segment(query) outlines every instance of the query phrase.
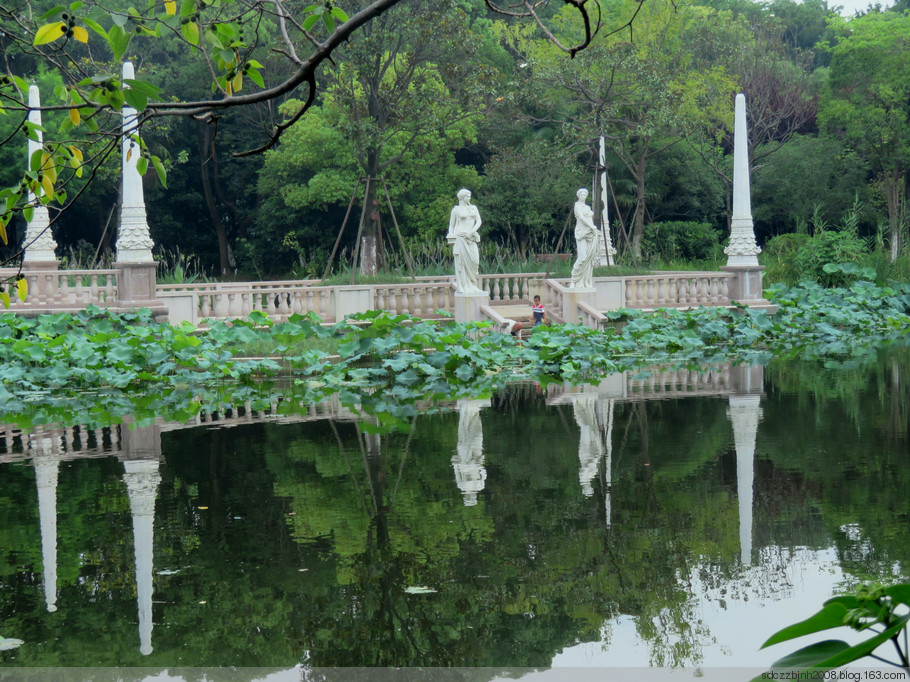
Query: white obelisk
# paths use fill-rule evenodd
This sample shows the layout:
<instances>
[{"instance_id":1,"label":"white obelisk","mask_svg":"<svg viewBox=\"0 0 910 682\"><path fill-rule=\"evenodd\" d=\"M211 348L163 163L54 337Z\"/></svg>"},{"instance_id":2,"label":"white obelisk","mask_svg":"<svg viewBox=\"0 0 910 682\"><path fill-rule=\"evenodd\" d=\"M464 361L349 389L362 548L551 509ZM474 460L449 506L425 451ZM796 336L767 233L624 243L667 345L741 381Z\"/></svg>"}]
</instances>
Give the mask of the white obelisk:
<instances>
[{"instance_id":1,"label":"white obelisk","mask_svg":"<svg viewBox=\"0 0 910 682\"><path fill-rule=\"evenodd\" d=\"M724 252L728 257L727 266L744 267L759 267L757 256L761 251L756 243L751 208L749 155L745 99L744 94L738 93L735 99L733 195L733 208L730 241Z\"/></svg>"},{"instance_id":2,"label":"white obelisk","mask_svg":"<svg viewBox=\"0 0 910 682\"><path fill-rule=\"evenodd\" d=\"M122 154L122 192L121 217L116 244L116 263L154 263L151 249L155 246L150 236L145 207L142 178L137 169L141 146L130 137L138 132L138 112L126 104L122 109L123 125ZM134 69L131 62L123 62L123 80L134 79Z\"/></svg>"},{"instance_id":3,"label":"white obelisk","mask_svg":"<svg viewBox=\"0 0 910 682\"><path fill-rule=\"evenodd\" d=\"M29 189L27 196L29 204L35 206L32 217L28 224L23 245L23 266L32 269L58 269L55 252L57 245L51 233L48 209L44 204L38 202L35 194ZM29 110L28 119L31 123L40 126L42 121L40 106L40 92L38 86L33 84L29 88ZM36 133L38 140L28 139L29 165L34 153L43 148L43 134L39 129Z\"/></svg>"},{"instance_id":4,"label":"white obelisk","mask_svg":"<svg viewBox=\"0 0 910 682\"><path fill-rule=\"evenodd\" d=\"M614 266L616 251L612 244L608 214L608 194L605 151L605 140L602 135L599 140L599 164L601 171L600 181L601 197L601 224L600 237L598 241L598 266Z\"/></svg>"}]
</instances>

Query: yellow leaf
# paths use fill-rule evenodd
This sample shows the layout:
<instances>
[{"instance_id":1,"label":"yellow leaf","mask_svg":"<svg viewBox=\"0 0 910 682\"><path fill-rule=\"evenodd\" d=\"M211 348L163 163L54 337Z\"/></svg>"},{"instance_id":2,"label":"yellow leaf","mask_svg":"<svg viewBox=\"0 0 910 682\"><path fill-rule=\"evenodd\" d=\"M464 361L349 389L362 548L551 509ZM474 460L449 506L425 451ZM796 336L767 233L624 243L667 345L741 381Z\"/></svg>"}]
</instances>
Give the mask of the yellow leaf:
<instances>
[{"instance_id":1,"label":"yellow leaf","mask_svg":"<svg viewBox=\"0 0 910 682\"><path fill-rule=\"evenodd\" d=\"M45 174L42 179L41 184L44 190L47 197L52 197L54 194L54 184L48 175Z\"/></svg>"},{"instance_id":2,"label":"yellow leaf","mask_svg":"<svg viewBox=\"0 0 910 682\"><path fill-rule=\"evenodd\" d=\"M10 308L10 296L8 292L4 290L4 291L0 292L0 301L2 301L4 308Z\"/></svg>"},{"instance_id":3,"label":"yellow leaf","mask_svg":"<svg viewBox=\"0 0 910 682\"><path fill-rule=\"evenodd\" d=\"M27 281L24 277L17 279L16 284L17 294L21 302L25 302L27 296L28 290L28 286Z\"/></svg>"},{"instance_id":4,"label":"yellow leaf","mask_svg":"<svg viewBox=\"0 0 910 682\"><path fill-rule=\"evenodd\" d=\"M66 30L63 22L55 22L40 27L36 32L33 44L37 46L49 43L55 41L65 34Z\"/></svg>"},{"instance_id":5,"label":"yellow leaf","mask_svg":"<svg viewBox=\"0 0 910 682\"><path fill-rule=\"evenodd\" d=\"M126 162L129 162L131 158L132 152L132 146L130 146L127 151L126 160Z\"/></svg>"},{"instance_id":6,"label":"yellow leaf","mask_svg":"<svg viewBox=\"0 0 910 682\"><path fill-rule=\"evenodd\" d=\"M4 244L8 244L8 237L5 224L0 221L0 240L2 240Z\"/></svg>"},{"instance_id":7,"label":"yellow leaf","mask_svg":"<svg viewBox=\"0 0 910 682\"><path fill-rule=\"evenodd\" d=\"M81 164L83 161L83 154L80 149L70 144L69 149L72 155L71 163L74 168Z\"/></svg>"},{"instance_id":8,"label":"yellow leaf","mask_svg":"<svg viewBox=\"0 0 910 682\"><path fill-rule=\"evenodd\" d=\"M52 185L56 182L57 174L55 163L53 157L43 152L41 169L46 177L49 177Z\"/></svg>"},{"instance_id":9,"label":"yellow leaf","mask_svg":"<svg viewBox=\"0 0 910 682\"><path fill-rule=\"evenodd\" d=\"M232 83L230 80L226 80L225 85L225 91L228 96L232 96Z\"/></svg>"},{"instance_id":10,"label":"yellow leaf","mask_svg":"<svg viewBox=\"0 0 910 682\"><path fill-rule=\"evenodd\" d=\"M166 13L169 15L175 15L177 8L177 4L175 0L166 0L164 4L165 5Z\"/></svg>"},{"instance_id":11,"label":"yellow leaf","mask_svg":"<svg viewBox=\"0 0 910 682\"><path fill-rule=\"evenodd\" d=\"M83 43L87 44L88 40L88 32L85 28L80 26L75 26L77 27L73 27L73 37L77 40Z\"/></svg>"},{"instance_id":12,"label":"yellow leaf","mask_svg":"<svg viewBox=\"0 0 910 682\"><path fill-rule=\"evenodd\" d=\"M69 117L71 121L74 126L78 126L81 121L81 116L79 110L76 108L71 108L69 111Z\"/></svg>"},{"instance_id":13,"label":"yellow leaf","mask_svg":"<svg viewBox=\"0 0 910 682\"><path fill-rule=\"evenodd\" d=\"M234 78L232 82L232 88L234 92L239 92L242 87L242 72L238 71Z\"/></svg>"}]
</instances>

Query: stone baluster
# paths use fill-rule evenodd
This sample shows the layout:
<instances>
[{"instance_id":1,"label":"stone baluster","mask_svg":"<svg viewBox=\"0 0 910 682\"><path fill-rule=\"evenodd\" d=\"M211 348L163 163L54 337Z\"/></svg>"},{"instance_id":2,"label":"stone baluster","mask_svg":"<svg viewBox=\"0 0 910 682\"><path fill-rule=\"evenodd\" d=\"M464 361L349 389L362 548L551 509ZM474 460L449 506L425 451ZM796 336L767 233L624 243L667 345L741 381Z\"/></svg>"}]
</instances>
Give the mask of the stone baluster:
<instances>
[{"instance_id":1,"label":"stone baluster","mask_svg":"<svg viewBox=\"0 0 910 682\"><path fill-rule=\"evenodd\" d=\"M223 318L228 317L229 313L229 303L227 295L224 291L217 291L214 295L214 314L216 317Z\"/></svg>"}]
</instances>

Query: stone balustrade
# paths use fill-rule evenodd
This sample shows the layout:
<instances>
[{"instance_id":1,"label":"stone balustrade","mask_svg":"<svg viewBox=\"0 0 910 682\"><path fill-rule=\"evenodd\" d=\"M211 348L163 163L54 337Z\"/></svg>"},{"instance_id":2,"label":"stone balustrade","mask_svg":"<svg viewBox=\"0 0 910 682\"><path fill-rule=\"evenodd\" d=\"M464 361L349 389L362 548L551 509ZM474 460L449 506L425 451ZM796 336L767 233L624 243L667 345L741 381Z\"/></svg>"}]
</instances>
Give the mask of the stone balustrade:
<instances>
[{"instance_id":1,"label":"stone balustrade","mask_svg":"<svg viewBox=\"0 0 910 682\"><path fill-rule=\"evenodd\" d=\"M606 324L608 320L602 313L586 302L581 301L577 303L577 308L581 321L582 325L595 329L602 329Z\"/></svg>"},{"instance_id":2,"label":"stone balustrade","mask_svg":"<svg viewBox=\"0 0 910 682\"><path fill-rule=\"evenodd\" d=\"M393 314L405 314L427 319L435 319L443 316L437 311L452 312L455 306L454 293L454 285L449 277L440 282L428 281L421 281L417 283L377 285L369 287L373 292L373 301L377 310L383 310Z\"/></svg>"},{"instance_id":3,"label":"stone balustrade","mask_svg":"<svg viewBox=\"0 0 910 682\"><path fill-rule=\"evenodd\" d=\"M734 392L731 382L731 364L725 363L714 366L708 366L697 369L670 369L652 368L649 375L645 377L630 373L626 377L628 395L641 395L669 397L685 397L695 395L724 395Z\"/></svg>"},{"instance_id":4,"label":"stone balustrade","mask_svg":"<svg viewBox=\"0 0 910 682\"><path fill-rule=\"evenodd\" d=\"M100 307L109 307L114 306L118 296L117 282L119 272L113 268L103 270L27 270L22 273L28 285L28 295L26 301L22 301L12 292L9 308L14 311L41 309L47 312L66 310L82 309L91 304ZM16 276L17 270L3 268L0 272L0 278L9 279Z\"/></svg>"},{"instance_id":5,"label":"stone balustrade","mask_svg":"<svg viewBox=\"0 0 910 682\"><path fill-rule=\"evenodd\" d=\"M568 291L569 280L565 279L563 280L549 279L545 281L545 287L541 295L546 311L547 316L550 321L554 323L565 323L565 318L563 305L564 297Z\"/></svg>"},{"instance_id":6,"label":"stone balustrade","mask_svg":"<svg viewBox=\"0 0 910 682\"><path fill-rule=\"evenodd\" d=\"M530 302L534 294L539 294L543 287L544 277L539 273L515 273L513 274L493 274L480 276L481 288L489 293L491 303L520 302Z\"/></svg>"},{"instance_id":7,"label":"stone balustrade","mask_svg":"<svg viewBox=\"0 0 910 682\"><path fill-rule=\"evenodd\" d=\"M315 313L324 323L335 323L354 313L376 310L434 320L455 312L456 302L453 277L431 275L401 283L325 286L316 280L172 284L156 285L154 295L164 307L172 324L184 321L197 325L207 319L226 320L246 317L257 311L278 323L295 314ZM669 307L723 306L731 304L731 281L736 276L729 272L665 272L652 274L597 278L594 290L572 290L567 279L544 279L542 272L481 275L481 286L488 292L490 306L525 304L540 294L550 320L555 323L574 322L600 328L605 322L603 311L617 308L650 309ZM123 293L121 269L89 270L35 270L22 272L29 284L26 303L11 295L11 311L27 314L79 310L90 304L120 311L130 308L129 301L119 301ZM15 277L16 270L2 270L0 277Z\"/></svg>"},{"instance_id":8,"label":"stone balustrade","mask_svg":"<svg viewBox=\"0 0 910 682\"><path fill-rule=\"evenodd\" d=\"M669 307L721 306L730 304L729 287L730 273L710 272L679 272L624 277L624 307L642 309Z\"/></svg>"}]
</instances>

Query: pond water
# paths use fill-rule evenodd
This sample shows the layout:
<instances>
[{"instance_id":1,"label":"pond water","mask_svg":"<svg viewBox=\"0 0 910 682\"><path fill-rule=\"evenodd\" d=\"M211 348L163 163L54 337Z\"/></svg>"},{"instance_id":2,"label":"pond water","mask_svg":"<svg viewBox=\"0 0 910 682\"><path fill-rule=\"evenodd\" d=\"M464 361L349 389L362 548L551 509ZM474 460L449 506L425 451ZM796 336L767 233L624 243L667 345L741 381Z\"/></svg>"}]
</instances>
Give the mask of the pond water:
<instances>
[{"instance_id":1,"label":"pond water","mask_svg":"<svg viewBox=\"0 0 910 682\"><path fill-rule=\"evenodd\" d=\"M374 422L332 404L307 416L236 414L199 425L167 424L133 429L8 431L0 446L0 634L24 643L0 654L4 666L301 667L360 666L764 666L796 647L757 648L773 631L812 614L829 595L865 579L906 580L910 555L909 354L904 350L882 352L877 361L860 367L825 367L809 362L777 362L761 367L621 375L587 387L518 384L484 399L461 401L440 412L418 416L406 432L378 433Z\"/></svg>"}]
</instances>

